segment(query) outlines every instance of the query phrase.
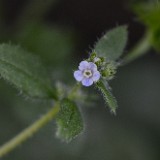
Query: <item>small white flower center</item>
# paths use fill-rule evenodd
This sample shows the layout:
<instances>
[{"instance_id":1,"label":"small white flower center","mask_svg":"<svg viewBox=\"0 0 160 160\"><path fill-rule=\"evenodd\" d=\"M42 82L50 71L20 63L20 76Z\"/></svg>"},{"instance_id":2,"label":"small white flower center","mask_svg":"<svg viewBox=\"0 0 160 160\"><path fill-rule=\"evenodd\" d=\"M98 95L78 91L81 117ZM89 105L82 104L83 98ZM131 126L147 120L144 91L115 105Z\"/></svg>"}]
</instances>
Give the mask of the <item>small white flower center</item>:
<instances>
[{"instance_id":1,"label":"small white flower center","mask_svg":"<svg viewBox=\"0 0 160 160\"><path fill-rule=\"evenodd\" d=\"M92 74L91 70L86 69L85 71L84 69L83 75L85 78L89 78L93 75Z\"/></svg>"}]
</instances>

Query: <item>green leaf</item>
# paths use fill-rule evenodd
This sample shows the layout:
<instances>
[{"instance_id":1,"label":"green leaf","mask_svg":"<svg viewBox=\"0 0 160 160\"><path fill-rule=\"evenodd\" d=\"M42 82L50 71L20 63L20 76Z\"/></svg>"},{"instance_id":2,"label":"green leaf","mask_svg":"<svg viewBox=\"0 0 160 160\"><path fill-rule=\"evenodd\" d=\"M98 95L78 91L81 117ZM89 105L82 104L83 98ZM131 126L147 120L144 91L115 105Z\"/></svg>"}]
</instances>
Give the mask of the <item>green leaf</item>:
<instances>
[{"instance_id":1,"label":"green leaf","mask_svg":"<svg viewBox=\"0 0 160 160\"><path fill-rule=\"evenodd\" d=\"M93 52L95 52L100 56L106 57L107 60L111 60L115 61L116 60L121 56L123 52L127 42L127 27L125 26L120 26L113 29L108 32L105 33L99 40L96 44L93 50Z\"/></svg>"},{"instance_id":2,"label":"green leaf","mask_svg":"<svg viewBox=\"0 0 160 160\"><path fill-rule=\"evenodd\" d=\"M160 51L160 2L159 4L155 2L154 3L152 2L153 3L149 2L151 3L146 3L138 4L134 6L134 10L137 14L140 20L141 21L147 26L147 30L151 33L152 33L151 42L154 48Z\"/></svg>"},{"instance_id":3,"label":"green leaf","mask_svg":"<svg viewBox=\"0 0 160 160\"><path fill-rule=\"evenodd\" d=\"M151 41L154 48L158 51L160 51L160 27L159 29L154 32L153 31L153 36Z\"/></svg>"},{"instance_id":4,"label":"green leaf","mask_svg":"<svg viewBox=\"0 0 160 160\"><path fill-rule=\"evenodd\" d=\"M63 100L62 100L60 109L59 114L56 121L57 123L58 128L57 129L57 134L56 132L57 137L62 139L63 140L68 142L72 140L74 138L80 133L82 132L83 128L83 123L80 112L79 111L75 103L69 100L70 99L65 99Z\"/></svg>"},{"instance_id":5,"label":"green leaf","mask_svg":"<svg viewBox=\"0 0 160 160\"><path fill-rule=\"evenodd\" d=\"M116 114L116 110L118 107L117 102L115 98L112 94L109 88L110 87L105 86L103 82L101 80L97 82L96 85L96 86L102 94L104 99L106 103L110 109L112 113Z\"/></svg>"},{"instance_id":6,"label":"green leaf","mask_svg":"<svg viewBox=\"0 0 160 160\"><path fill-rule=\"evenodd\" d=\"M149 27L150 27L150 29L154 30L160 27L160 3L159 5L156 3L140 3L142 4L138 4L134 6L134 10L137 14L139 17L139 19Z\"/></svg>"},{"instance_id":7,"label":"green leaf","mask_svg":"<svg viewBox=\"0 0 160 160\"><path fill-rule=\"evenodd\" d=\"M75 43L74 37L74 33L72 30L68 29L61 28L60 26L50 26L44 25L40 23L35 23L37 24L29 24L25 26L25 28L17 33L13 39L13 41L15 41L23 47L32 52L35 54L37 54L41 57L48 67L53 74L52 75L54 80L62 80L69 81L72 76L71 71L73 67L72 58L71 53L73 52ZM70 75L69 77L65 75Z\"/></svg>"},{"instance_id":8,"label":"green leaf","mask_svg":"<svg viewBox=\"0 0 160 160\"><path fill-rule=\"evenodd\" d=\"M16 46L8 44L1 44L0 47L0 73L1 77L8 81L8 82L12 84L21 92L25 95L34 98L56 98L56 94L55 91L53 91L48 78L49 75L46 72L39 59L33 55L25 51L21 48L18 46Z\"/></svg>"},{"instance_id":9,"label":"green leaf","mask_svg":"<svg viewBox=\"0 0 160 160\"><path fill-rule=\"evenodd\" d=\"M45 25L39 24L29 24L31 25L27 25L23 30L16 33L16 39L13 41L16 41L29 50L36 54L40 55L47 64L48 65L56 67L59 69L61 66L64 70L65 68L66 67L62 67L67 63L64 62L70 62L70 54L72 53L73 49L74 41L72 32L66 29L67 30L62 29L59 27L53 27L55 26L50 27Z\"/></svg>"}]
</instances>

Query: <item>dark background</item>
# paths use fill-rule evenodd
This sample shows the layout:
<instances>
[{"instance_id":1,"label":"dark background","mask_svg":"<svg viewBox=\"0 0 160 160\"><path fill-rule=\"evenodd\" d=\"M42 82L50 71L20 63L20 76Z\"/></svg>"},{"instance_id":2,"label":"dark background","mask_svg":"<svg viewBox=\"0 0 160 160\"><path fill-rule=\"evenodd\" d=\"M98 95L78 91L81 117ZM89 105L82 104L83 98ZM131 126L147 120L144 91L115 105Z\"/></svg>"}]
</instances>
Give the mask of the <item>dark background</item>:
<instances>
[{"instance_id":1,"label":"dark background","mask_svg":"<svg viewBox=\"0 0 160 160\"><path fill-rule=\"evenodd\" d=\"M98 98L93 99L92 105L87 104L89 100L84 102L83 106L79 106L85 122L85 131L78 137L69 144L64 143L54 137L56 129L55 122L52 122L45 127L37 134L2 159L7 160L29 160L45 160L57 159L64 160L78 159L89 160L159 160L160 158L160 97L159 99L160 91L160 55L151 50L148 54L129 64L120 68L115 78L111 83L114 94L118 100L119 108L116 116L111 115L108 108L106 108L102 99L95 90L89 90L96 94ZM145 27L141 24L131 10L131 5L130 1L124 0L83 0L79 1L73 0L56 0L55 2L51 0L41 1L43 0L26 0L22 1L18 0L0 0L0 42L9 42L15 44L19 44L26 49L40 56L50 71L53 82L60 80L70 85L75 82L72 76L73 71L81 60L87 57L90 49L98 38L107 30L119 25L128 25L129 35L128 44L124 54L126 54L143 35L145 31ZM27 101L20 96L19 92L1 79L0 82L0 144L4 143L44 114L50 107L50 102L44 102L31 100Z\"/></svg>"}]
</instances>

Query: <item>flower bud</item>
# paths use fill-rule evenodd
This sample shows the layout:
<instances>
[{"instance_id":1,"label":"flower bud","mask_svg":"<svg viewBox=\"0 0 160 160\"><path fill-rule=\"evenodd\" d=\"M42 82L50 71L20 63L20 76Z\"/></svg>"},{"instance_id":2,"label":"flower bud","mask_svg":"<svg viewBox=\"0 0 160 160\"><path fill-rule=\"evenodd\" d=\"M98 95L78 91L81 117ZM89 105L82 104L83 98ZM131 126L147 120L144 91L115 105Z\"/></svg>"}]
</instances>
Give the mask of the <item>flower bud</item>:
<instances>
[{"instance_id":1,"label":"flower bud","mask_svg":"<svg viewBox=\"0 0 160 160\"><path fill-rule=\"evenodd\" d=\"M116 72L116 67L113 63L109 63L109 65L108 63L103 71L102 69L102 75L104 78L111 79L113 78Z\"/></svg>"}]
</instances>

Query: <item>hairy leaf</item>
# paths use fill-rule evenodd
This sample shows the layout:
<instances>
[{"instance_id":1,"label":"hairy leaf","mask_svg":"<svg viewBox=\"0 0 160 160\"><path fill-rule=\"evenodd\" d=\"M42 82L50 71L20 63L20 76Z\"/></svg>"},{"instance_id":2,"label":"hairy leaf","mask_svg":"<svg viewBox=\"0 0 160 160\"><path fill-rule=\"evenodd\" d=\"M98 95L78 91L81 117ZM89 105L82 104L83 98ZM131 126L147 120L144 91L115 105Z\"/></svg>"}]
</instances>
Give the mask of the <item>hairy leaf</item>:
<instances>
[{"instance_id":1,"label":"hairy leaf","mask_svg":"<svg viewBox=\"0 0 160 160\"><path fill-rule=\"evenodd\" d=\"M101 56L106 57L107 60L117 60L122 54L126 45L127 41L127 30L126 26L119 26L107 32L99 39L94 48L93 51L97 53L97 55Z\"/></svg>"},{"instance_id":2,"label":"hairy leaf","mask_svg":"<svg viewBox=\"0 0 160 160\"><path fill-rule=\"evenodd\" d=\"M83 128L83 123L80 112L79 111L75 103L67 99L63 99L65 100L62 100L59 114L57 118L57 126L58 126L56 135L63 140L68 142L72 140L74 138L80 133L82 132Z\"/></svg>"},{"instance_id":3,"label":"hairy leaf","mask_svg":"<svg viewBox=\"0 0 160 160\"><path fill-rule=\"evenodd\" d=\"M0 47L0 73L1 77L8 81L8 82L12 84L21 92L27 96L34 98L56 98L56 96L55 91L52 90L48 76L46 72L39 59L33 55L25 51L21 48L18 46L16 46L8 44L1 44Z\"/></svg>"},{"instance_id":4,"label":"hairy leaf","mask_svg":"<svg viewBox=\"0 0 160 160\"><path fill-rule=\"evenodd\" d=\"M112 94L109 88L110 87L105 86L103 82L101 81L100 81L96 83L96 86L102 94L104 99L106 103L106 105L107 103L112 113L116 114L116 110L118 107L117 102L115 98Z\"/></svg>"},{"instance_id":5,"label":"hairy leaf","mask_svg":"<svg viewBox=\"0 0 160 160\"><path fill-rule=\"evenodd\" d=\"M51 27L44 25L40 23L35 23L37 24L30 24L26 25L24 29L16 33L15 39L12 40L15 41L23 47L27 48L27 49L35 54L36 54L40 55L43 60L47 65L50 70L52 71L53 79L58 80L69 81L70 77L64 75L67 75L65 74L72 76L71 71L73 66L71 62L72 61L71 54L73 52L74 46L74 34L71 30L53 26Z\"/></svg>"}]
</instances>

